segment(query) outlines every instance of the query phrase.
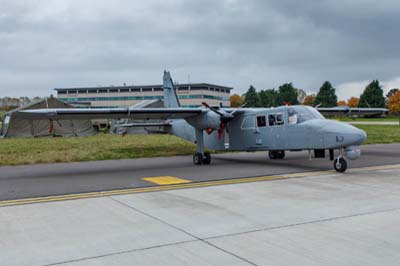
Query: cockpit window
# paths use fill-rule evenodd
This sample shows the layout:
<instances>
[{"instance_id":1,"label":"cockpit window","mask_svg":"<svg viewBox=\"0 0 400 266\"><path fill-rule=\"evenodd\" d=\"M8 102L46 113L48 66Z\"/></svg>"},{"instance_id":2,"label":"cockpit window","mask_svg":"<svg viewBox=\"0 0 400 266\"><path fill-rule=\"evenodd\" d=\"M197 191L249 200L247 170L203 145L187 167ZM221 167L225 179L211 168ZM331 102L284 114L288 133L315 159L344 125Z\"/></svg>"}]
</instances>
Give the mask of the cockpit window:
<instances>
[{"instance_id":1,"label":"cockpit window","mask_svg":"<svg viewBox=\"0 0 400 266\"><path fill-rule=\"evenodd\" d=\"M291 124L299 124L309 120L316 119L325 119L318 111L313 108L308 107L304 106L294 106L288 108L288 123Z\"/></svg>"}]
</instances>

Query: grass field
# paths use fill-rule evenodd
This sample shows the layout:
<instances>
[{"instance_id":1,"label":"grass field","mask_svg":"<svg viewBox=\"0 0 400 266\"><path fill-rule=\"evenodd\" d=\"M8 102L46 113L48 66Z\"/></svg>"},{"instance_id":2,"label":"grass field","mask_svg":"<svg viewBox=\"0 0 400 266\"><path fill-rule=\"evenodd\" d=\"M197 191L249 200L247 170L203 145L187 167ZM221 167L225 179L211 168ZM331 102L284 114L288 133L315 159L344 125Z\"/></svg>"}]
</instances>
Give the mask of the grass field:
<instances>
[{"instance_id":1,"label":"grass field","mask_svg":"<svg viewBox=\"0 0 400 266\"><path fill-rule=\"evenodd\" d=\"M390 116L379 118L352 118L344 116L340 117L331 118L339 121L344 121L349 122L353 121L362 122L397 122L399 121L399 117L390 115Z\"/></svg>"},{"instance_id":2,"label":"grass field","mask_svg":"<svg viewBox=\"0 0 400 266\"><path fill-rule=\"evenodd\" d=\"M400 126L370 125L357 125L358 128L362 129L366 132L368 136L367 140L365 144L369 144L388 143L400 142Z\"/></svg>"},{"instance_id":3,"label":"grass field","mask_svg":"<svg viewBox=\"0 0 400 266\"><path fill-rule=\"evenodd\" d=\"M183 155L193 154L195 151L195 145L170 135L128 135L124 137L107 134L100 134L95 136L76 138L26 138L0 139L0 165L15 165L45 163L101 160L164 156ZM368 136L367 144L378 143L387 143L400 142L400 126L390 126L360 125L359 128L363 129L367 132Z\"/></svg>"},{"instance_id":4,"label":"grass field","mask_svg":"<svg viewBox=\"0 0 400 266\"><path fill-rule=\"evenodd\" d=\"M128 135L124 137L107 134L100 134L95 136L75 138L20 138L0 139L0 165L14 165L44 163L82 161L134 158L146 157L169 156L176 155L193 154L195 150L195 145L170 135Z\"/></svg>"}]
</instances>

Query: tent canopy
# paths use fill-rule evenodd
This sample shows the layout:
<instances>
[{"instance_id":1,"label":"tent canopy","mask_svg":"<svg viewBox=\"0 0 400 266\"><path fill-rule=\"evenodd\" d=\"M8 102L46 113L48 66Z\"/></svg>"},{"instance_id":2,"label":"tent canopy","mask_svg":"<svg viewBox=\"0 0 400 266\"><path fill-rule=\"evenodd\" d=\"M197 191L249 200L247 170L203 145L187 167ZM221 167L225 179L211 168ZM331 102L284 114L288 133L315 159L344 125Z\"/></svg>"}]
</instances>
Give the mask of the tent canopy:
<instances>
[{"instance_id":1,"label":"tent canopy","mask_svg":"<svg viewBox=\"0 0 400 266\"><path fill-rule=\"evenodd\" d=\"M35 137L58 136L68 137L75 136L85 136L94 135L95 131L90 120L33 120L20 118L16 115L18 111L23 110L55 108L72 108L74 107L61 101L53 97L50 97L21 107L13 110L5 114L2 127L0 134L3 137Z\"/></svg>"}]
</instances>

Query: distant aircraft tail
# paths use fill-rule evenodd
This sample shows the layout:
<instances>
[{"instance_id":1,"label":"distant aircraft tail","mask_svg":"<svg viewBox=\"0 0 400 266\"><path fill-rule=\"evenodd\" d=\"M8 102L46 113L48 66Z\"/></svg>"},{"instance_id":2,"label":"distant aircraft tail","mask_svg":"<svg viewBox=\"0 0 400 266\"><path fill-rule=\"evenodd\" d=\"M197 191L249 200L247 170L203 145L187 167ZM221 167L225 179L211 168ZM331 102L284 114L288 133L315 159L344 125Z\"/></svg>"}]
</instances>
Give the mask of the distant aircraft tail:
<instances>
[{"instance_id":1,"label":"distant aircraft tail","mask_svg":"<svg viewBox=\"0 0 400 266\"><path fill-rule=\"evenodd\" d=\"M164 99L164 107L168 108L179 107L180 107L180 104L174 87L172 79L169 72L168 71L164 71L163 81Z\"/></svg>"}]
</instances>

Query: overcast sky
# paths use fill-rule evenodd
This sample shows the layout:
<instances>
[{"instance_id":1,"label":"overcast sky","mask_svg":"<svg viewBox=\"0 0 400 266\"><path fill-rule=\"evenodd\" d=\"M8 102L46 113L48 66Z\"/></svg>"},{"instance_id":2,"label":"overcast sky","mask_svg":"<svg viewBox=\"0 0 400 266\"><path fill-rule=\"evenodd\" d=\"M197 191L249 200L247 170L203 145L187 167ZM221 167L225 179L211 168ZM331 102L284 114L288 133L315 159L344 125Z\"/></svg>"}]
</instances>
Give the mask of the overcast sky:
<instances>
[{"instance_id":1,"label":"overcast sky","mask_svg":"<svg viewBox=\"0 0 400 266\"><path fill-rule=\"evenodd\" d=\"M200 1L176 0L148 0L144 1L122 0L70 0L60 1L0 0L0 96L44 96L54 92L53 88L62 87L133 84L161 84L164 69L170 70L174 80L180 82L206 82L235 87L234 93L244 93L251 83L258 89L275 88L285 82L290 82L308 92L317 91L325 79L331 81L338 91L339 98L346 99L353 95L358 96L368 82L373 79L379 79L387 90L393 87L400 87L400 0L321 0L317 1L261 0L204 0Z\"/></svg>"}]
</instances>

